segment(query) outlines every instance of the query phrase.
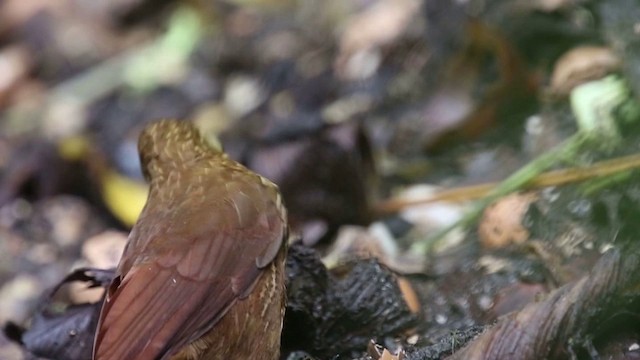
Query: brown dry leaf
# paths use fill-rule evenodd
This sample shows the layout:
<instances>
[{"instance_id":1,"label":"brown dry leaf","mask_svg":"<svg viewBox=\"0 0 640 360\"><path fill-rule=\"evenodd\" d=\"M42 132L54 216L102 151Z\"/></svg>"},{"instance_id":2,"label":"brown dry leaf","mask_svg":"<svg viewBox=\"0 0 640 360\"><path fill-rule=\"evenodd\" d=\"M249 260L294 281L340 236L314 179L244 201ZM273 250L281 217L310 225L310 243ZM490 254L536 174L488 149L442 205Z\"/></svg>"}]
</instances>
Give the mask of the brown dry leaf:
<instances>
[{"instance_id":1,"label":"brown dry leaf","mask_svg":"<svg viewBox=\"0 0 640 360\"><path fill-rule=\"evenodd\" d=\"M378 360L404 360L406 355L404 349L399 349L396 354L392 354L389 350L378 344L372 340L371 340L367 346L367 350L369 357Z\"/></svg>"},{"instance_id":2,"label":"brown dry leaf","mask_svg":"<svg viewBox=\"0 0 640 360\"><path fill-rule=\"evenodd\" d=\"M387 267L398 273L411 273L423 271L425 264L425 260L423 256L412 253L408 251L404 252L398 247L397 241L386 226L381 222L375 222L367 228L353 225L345 225L340 228L331 248L323 259L327 267L332 268L339 264L345 263L355 259L376 259Z\"/></svg>"},{"instance_id":3,"label":"brown dry leaf","mask_svg":"<svg viewBox=\"0 0 640 360\"><path fill-rule=\"evenodd\" d=\"M564 286L551 293L544 301L530 304L520 311L505 316L476 339L448 358L452 360L461 359L511 359L515 358L523 360L549 358L569 358L571 352L575 357L578 350L591 348L598 337L614 336L616 330L624 331L620 323L636 316L636 312L629 309L629 304L637 303L639 296L638 291L640 284L639 270L640 266L640 248L635 244L631 244L627 248L611 250L604 254L590 273L579 280ZM603 328L611 329L602 333Z\"/></svg>"},{"instance_id":4,"label":"brown dry leaf","mask_svg":"<svg viewBox=\"0 0 640 360\"><path fill-rule=\"evenodd\" d=\"M340 228L337 235L332 248L322 261L330 268L338 264L354 258L364 259L375 258L380 259L384 264L386 259L390 256L389 251L386 251L383 242L384 240L372 235L365 227L352 225L345 225Z\"/></svg>"},{"instance_id":5,"label":"brown dry leaf","mask_svg":"<svg viewBox=\"0 0 640 360\"><path fill-rule=\"evenodd\" d=\"M380 358L380 360L401 360L404 358L403 353L404 352L399 352L398 354L394 355L390 353L387 349L384 349L384 350Z\"/></svg>"},{"instance_id":6,"label":"brown dry leaf","mask_svg":"<svg viewBox=\"0 0 640 360\"><path fill-rule=\"evenodd\" d=\"M533 193L525 193L523 194L512 194L501 199L486 209L480 222L478 230L481 244L486 248L499 248L514 244L519 244L525 242L529 237L529 232L522 224L523 217L525 216L530 204L537 200L537 194Z\"/></svg>"},{"instance_id":7,"label":"brown dry leaf","mask_svg":"<svg viewBox=\"0 0 640 360\"><path fill-rule=\"evenodd\" d=\"M408 306L411 312L415 314L419 313L421 309L421 305L418 297L409 280L403 277L398 277L397 280L398 285Z\"/></svg>"},{"instance_id":8,"label":"brown dry leaf","mask_svg":"<svg viewBox=\"0 0 640 360\"><path fill-rule=\"evenodd\" d=\"M573 88L583 83L601 78L608 74L619 70L621 66L621 60L613 50L607 47L597 46L580 46L570 50L564 54L556 61L551 78L551 93L563 96L568 95Z\"/></svg>"}]
</instances>

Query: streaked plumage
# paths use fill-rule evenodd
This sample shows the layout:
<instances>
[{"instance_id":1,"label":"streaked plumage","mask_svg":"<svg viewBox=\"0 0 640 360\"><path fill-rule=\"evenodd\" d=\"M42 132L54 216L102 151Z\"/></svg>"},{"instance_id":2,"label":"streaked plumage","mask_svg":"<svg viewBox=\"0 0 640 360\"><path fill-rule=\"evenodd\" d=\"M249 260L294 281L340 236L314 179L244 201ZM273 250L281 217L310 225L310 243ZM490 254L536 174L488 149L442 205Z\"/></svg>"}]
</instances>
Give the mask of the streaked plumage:
<instances>
[{"instance_id":1,"label":"streaked plumage","mask_svg":"<svg viewBox=\"0 0 640 360\"><path fill-rule=\"evenodd\" d=\"M109 290L102 309L95 341L94 360L195 359L246 359L267 360L278 359L284 302L284 251L287 236L286 213L276 186L211 147L191 124L174 120L164 120L149 125L140 136L139 147L144 175L150 183L149 198L129 237L129 241L117 270L117 276Z\"/></svg>"}]
</instances>

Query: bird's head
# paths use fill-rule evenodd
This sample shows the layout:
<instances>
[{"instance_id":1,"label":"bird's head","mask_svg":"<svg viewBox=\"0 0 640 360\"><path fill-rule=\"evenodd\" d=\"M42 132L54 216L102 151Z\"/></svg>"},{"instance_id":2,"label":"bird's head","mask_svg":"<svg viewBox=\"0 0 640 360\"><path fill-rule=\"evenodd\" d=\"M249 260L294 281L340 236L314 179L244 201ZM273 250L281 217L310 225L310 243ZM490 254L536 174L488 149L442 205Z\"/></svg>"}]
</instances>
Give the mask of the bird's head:
<instances>
[{"instance_id":1,"label":"bird's head","mask_svg":"<svg viewBox=\"0 0 640 360\"><path fill-rule=\"evenodd\" d=\"M210 144L192 123L171 119L156 121L145 127L140 136L138 144L142 169L145 178L149 181L156 175L192 164L196 160L210 156L222 154L221 150Z\"/></svg>"}]
</instances>

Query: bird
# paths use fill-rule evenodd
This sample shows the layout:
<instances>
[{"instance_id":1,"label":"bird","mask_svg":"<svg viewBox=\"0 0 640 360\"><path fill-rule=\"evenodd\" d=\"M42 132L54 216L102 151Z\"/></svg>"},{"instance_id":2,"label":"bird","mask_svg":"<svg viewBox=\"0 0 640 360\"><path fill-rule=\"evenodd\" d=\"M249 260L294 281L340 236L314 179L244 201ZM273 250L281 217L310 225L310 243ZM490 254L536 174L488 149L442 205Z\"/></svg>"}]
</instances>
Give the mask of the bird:
<instances>
[{"instance_id":1,"label":"bird","mask_svg":"<svg viewBox=\"0 0 640 360\"><path fill-rule=\"evenodd\" d=\"M165 119L148 124L139 136L138 147L143 175L150 185L147 201L137 221L132 228L114 278L105 293L94 340L93 360L154 360L239 359L278 360L285 305L284 269L288 232L287 213L277 186L230 158L218 148L211 146L191 122L172 119Z\"/></svg>"}]
</instances>

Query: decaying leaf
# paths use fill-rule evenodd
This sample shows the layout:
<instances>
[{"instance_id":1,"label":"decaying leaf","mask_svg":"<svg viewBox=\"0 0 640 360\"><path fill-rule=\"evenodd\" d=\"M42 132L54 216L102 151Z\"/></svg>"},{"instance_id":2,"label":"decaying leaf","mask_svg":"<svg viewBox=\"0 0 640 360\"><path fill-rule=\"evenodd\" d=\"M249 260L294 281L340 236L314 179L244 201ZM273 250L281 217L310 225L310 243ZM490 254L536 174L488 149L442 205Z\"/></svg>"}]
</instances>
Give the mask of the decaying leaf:
<instances>
[{"instance_id":1,"label":"decaying leaf","mask_svg":"<svg viewBox=\"0 0 640 360\"><path fill-rule=\"evenodd\" d=\"M404 299L393 274L374 260L359 261L344 269L344 274L328 273L313 250L297 245L291 248L287 264L287 277L288 302L283 337L283 346L290 349L303 350L315 356L325 358L339 354L347 354L352 350L365 350L371 338L397 335L413 326L417 320Z\"/></svg>"},{"instance_id":2,"label":"decaying leaf","mask_svg":"<svg viewBox=\"0 0 640 360\"><path fill-rule=\"evenodd\" d=\"M415 324L416 316L404 298L394 275L375 260L359 261L352 264L340 274L329 273L314 250L295 243L291 248L287 261L287 295L288 299L282 345L290 350L303 350L318 356L330 356L355 350L364 350L371 338L398 335ZM4 330L8 337L21 344L32 354L50 359L81 360L91 359L94 334L101 303L65 304L61 307L55 300L56 293L65 285L77 282L89 282L88 287L107 287L113 276L113 271L84 268L75 271L69 275L57 286L45 295L33 318L31 326L27 329L12 323L5 326Z\"/></svg>"},{"instance_id":3,"label":"decaying leaf","mask_svg":"<svg viewBox=\"0 0 640 360\"><path fill-rule=\"evenodd\" d=\"M585 350L592 354L595 349L591 341L599 336L610 336L603 331L605 327L613 331L617 327L610 322L623 322L618 315L622 312L630 312L638 303L638 287L640 283L638 272L640 265L640 248L636 246L625 250L609 250L599 261L590 274L573 283L568 284L551 293L544 301L530 304L522 310L506 316L471 343L453 355L449 359L519 359L566 358L580 354ZM629 319L629 313L623 317Z\"/></svg>"},{"instance_id":4,"label":"decaying leaf","mask_svg":"<svg viewBox=\"0 0 640 360\"><path fill-rule=\"evenodd\" d=\"M22 344L31 354L49 359L83 360L91 358L93 344L94 330L96 326L101 303L66 304L62 306L54 302L54 297L64 284L76 282L89 282L88 288L105 287L110 283L113 276L113 270L105 270L82 268L74 271L64 279L54 288L44 296L32 319L30 328L26 329L14 323L8 323L3 329L7 337Z\"/></svg>"}]
</instances>

